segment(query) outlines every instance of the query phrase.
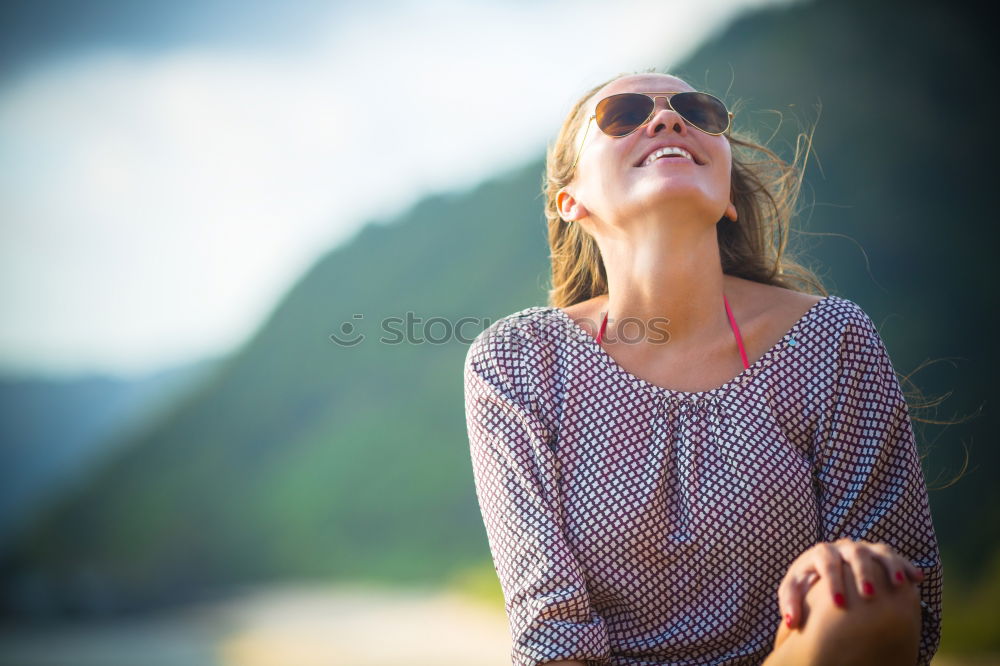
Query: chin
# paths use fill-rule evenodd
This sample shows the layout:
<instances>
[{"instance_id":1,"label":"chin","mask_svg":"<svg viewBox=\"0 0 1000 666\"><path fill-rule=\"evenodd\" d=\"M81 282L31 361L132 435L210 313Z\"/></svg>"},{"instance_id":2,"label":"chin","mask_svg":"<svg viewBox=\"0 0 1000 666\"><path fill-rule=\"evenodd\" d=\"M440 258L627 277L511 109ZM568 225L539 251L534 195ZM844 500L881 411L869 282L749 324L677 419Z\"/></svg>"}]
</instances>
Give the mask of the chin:
<instances>
[{"instance_id":1,"label":"chin","mask_svg":"<svg viewBox=\"0 0 1000 666\"><path fill-rule=\"evenodd\" d=\"M724 214L729 202L728 193L721 199L717 193L705 191L701 184L687 179L673 179L669 182L664 182L655 187L650 187L642 191L637 191L635 200L644 210L654 206L668 206L672 208L682 208L689 211L691 216L713 218L713 222L717 222Z\"/></svg>"}]
</instances>

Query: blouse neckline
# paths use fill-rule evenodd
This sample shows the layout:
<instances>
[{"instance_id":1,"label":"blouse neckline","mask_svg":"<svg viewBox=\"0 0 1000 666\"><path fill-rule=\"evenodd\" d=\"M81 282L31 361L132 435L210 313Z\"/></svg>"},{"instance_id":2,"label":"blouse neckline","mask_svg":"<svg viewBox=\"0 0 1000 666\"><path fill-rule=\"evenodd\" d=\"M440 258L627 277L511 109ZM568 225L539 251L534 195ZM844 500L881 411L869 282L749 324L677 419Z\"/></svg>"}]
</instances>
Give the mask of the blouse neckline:
<instances>
[{"instance_id":1,"label":"blouse neckline","mask_svg":"<svg viewBox=\"0 0 1000 666\"><path fill-rule=\"evenodd\" d=\"M757 374L785 349L796 344L795 335L823 307L837 297L830 294L813 304L772 347L735 377L718 387L702 391L685 391L659 386L634 375L623 367L582 327L578 324L563 309L556 307L548 308L574 327L581 344L599 361L623 379L632 382L636 387L664 397L695 402L704 399L714 398L730 389L743 384Z\"/></svg>"}]
</instances>

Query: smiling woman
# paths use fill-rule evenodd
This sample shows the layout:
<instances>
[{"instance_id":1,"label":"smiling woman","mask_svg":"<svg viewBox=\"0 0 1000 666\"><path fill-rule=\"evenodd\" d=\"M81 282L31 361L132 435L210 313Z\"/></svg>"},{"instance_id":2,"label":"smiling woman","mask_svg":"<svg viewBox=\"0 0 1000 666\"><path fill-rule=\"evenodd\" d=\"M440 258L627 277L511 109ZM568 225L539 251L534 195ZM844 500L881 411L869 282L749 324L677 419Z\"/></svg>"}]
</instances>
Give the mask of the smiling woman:
<instances>
[{"instance_id":1,"label":"smiling woman","mask_svg":"<svg viewBox=\"0 0 1000 666\"><path fill-rule=\"evenodd\" d=\"M589 91L571 111L548 155L545 189L553 277L548 306L532 306L498 320L472 342L464 365L466 412L477 495L510 620L513 664L810 664L843 663L833 644L851 646L850 664L928 664L939 643L942 566L907 405L885 346L872 321L856 303L827 293L813 273L786 257L785 238L801 180L798 160L808 155L810 136L790 165L752 140L732 136L733 115L722 101L669 74L622 75Z\"/></svg>"}]
</instances>

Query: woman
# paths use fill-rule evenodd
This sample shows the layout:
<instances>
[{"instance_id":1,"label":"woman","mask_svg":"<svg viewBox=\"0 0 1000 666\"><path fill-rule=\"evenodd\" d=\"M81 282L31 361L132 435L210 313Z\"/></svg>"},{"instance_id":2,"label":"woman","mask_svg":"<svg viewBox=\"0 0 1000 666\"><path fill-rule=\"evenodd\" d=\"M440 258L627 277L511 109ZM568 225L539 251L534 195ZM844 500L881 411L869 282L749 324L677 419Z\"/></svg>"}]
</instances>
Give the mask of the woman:
<instances>
[{"instance_id":1,"label":"woman","mask_svg":"<svg viewBox=\"0 0 1000 666\"><path fill-rule=\"evenodd\" d=\"M852 301L828 294L809 271L786 259L772 237L785 230L798 188L792 165L771 173L732 149L758 148L783 165L769 150L731 135L732 115L722 102L667 74L623 75L593 89L575 105L549 153L545 191L553 272L549 306L533 306L503 318L481 333L470 347L465 366L466 413L478 499L509 616L515 664L927 664L939 645L942 568L908 410L883 342L869 317ZM818 297L789 287L791 274L821 293Z\"/></svg>"}]
</instances>

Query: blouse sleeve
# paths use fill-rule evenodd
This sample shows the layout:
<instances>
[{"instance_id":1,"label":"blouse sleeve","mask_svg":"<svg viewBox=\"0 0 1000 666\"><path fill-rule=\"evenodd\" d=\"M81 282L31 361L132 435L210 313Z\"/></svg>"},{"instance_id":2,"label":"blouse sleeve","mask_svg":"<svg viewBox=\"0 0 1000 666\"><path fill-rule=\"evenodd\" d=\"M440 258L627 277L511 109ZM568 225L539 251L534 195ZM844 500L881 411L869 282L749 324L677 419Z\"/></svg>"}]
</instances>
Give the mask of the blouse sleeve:
<instances>
[{"instance_id":1,"label":"blouse sleeve","mask_svg":"<svg viewBox=\"0 0 1000 666\"><path fill-rule=\"evenodd\" d=\"M884 343L870 318L858 307L856 317L849 322L840 340L840 365L833 379L832 401L824 423L817 429L815 445L817 452L814 471L819 485L820 541L833 541L843 537L887 544L924 571L925 579L919 584L922 612L922 629L918 665L927 666L939 646L941 626L942 565L928 500L928 496L907 405Z\"/></svg>"},{"instance_id":2,"label":"blouse sleeve","mask_svg":"<svg viewBox=\"0 0 1000 666\"><path fill-rule=\"evenodd\" d=\"M464 369L466 415L476 493L494 563L502 590L512 638L512 665L527 666L564 659L585 661L589 666L607 665L610 651L605 620L591 608L583 572L564 535L558 503L558 479L548 431L532 406L518 337L501 335L494 329L487 329L470 346Z\"/></svg>"}]
</instances>

